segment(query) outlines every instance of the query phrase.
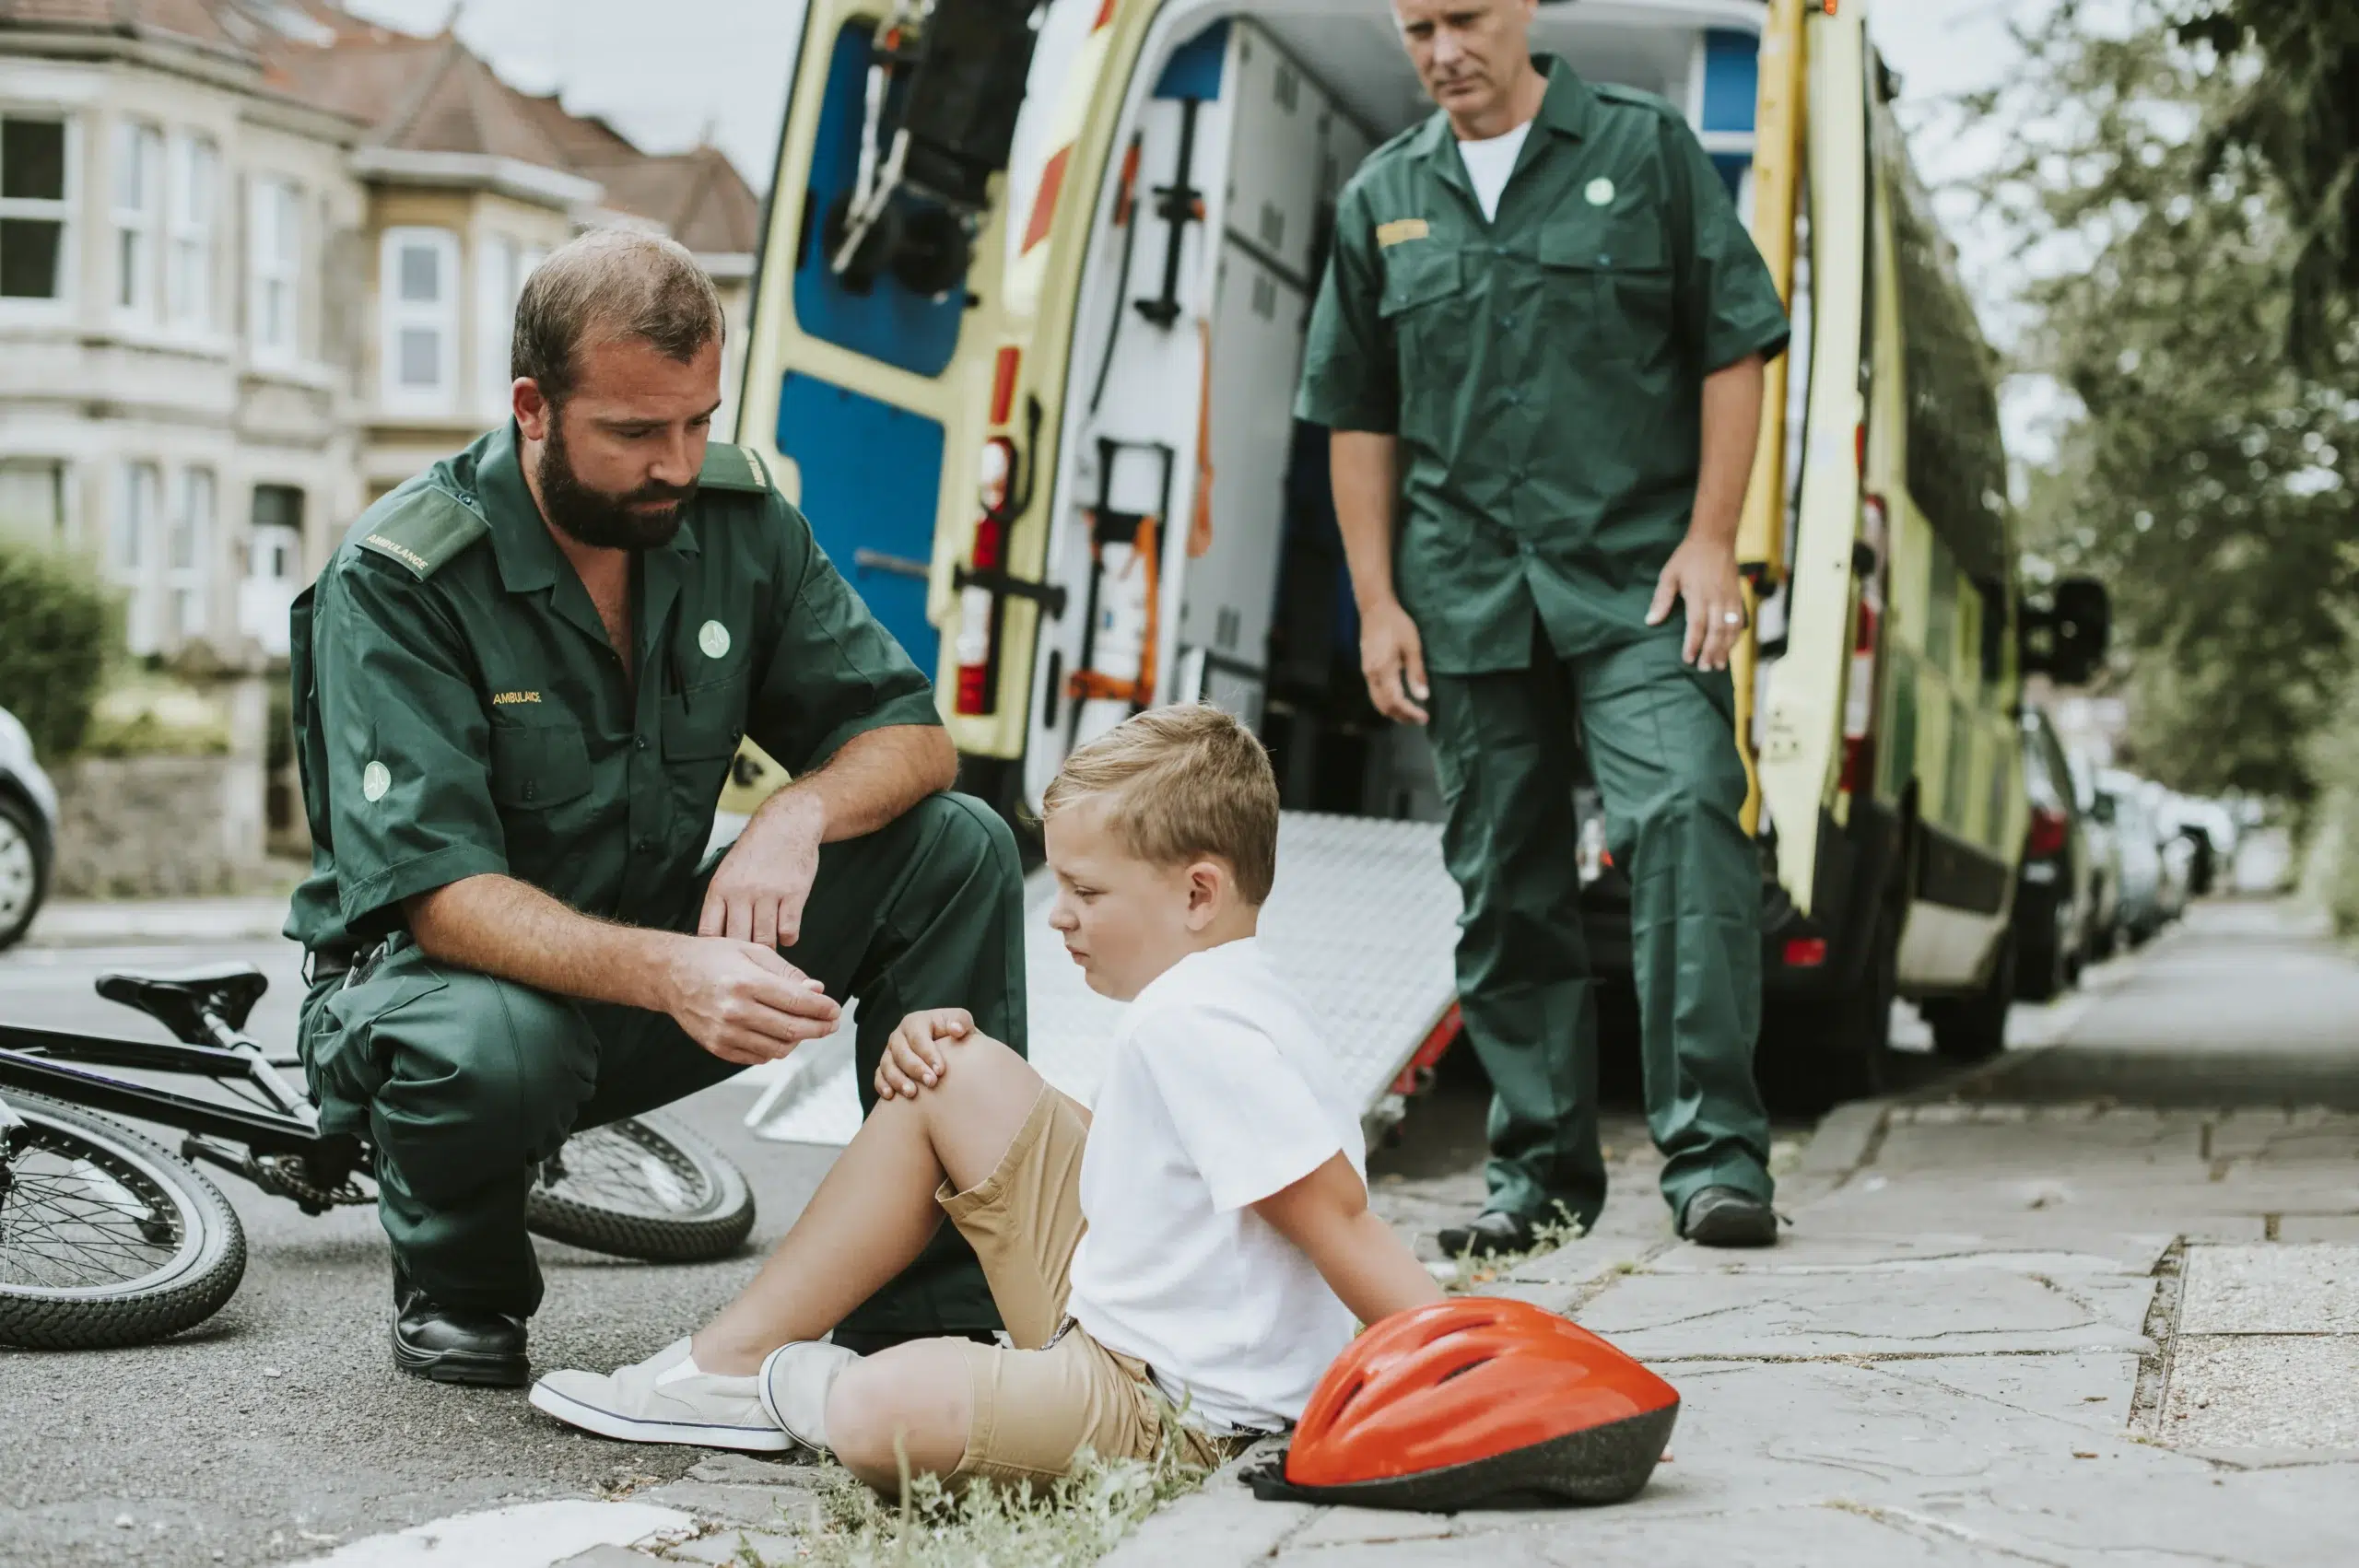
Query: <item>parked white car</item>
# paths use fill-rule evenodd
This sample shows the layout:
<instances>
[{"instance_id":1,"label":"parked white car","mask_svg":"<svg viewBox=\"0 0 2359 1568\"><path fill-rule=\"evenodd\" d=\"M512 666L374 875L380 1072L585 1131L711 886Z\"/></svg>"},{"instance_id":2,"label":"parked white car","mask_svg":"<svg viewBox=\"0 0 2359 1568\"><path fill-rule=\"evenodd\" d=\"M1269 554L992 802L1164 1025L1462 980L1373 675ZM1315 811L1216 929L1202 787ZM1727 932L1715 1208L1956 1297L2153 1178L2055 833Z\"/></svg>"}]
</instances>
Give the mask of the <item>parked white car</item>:
<instances>
[{"instance_id":1,"label":"parked white car","mask_svg":"<svg viewBox=\"0 0 2359 1568\"><path fill-rule=\"evenodd\" d=\"M11 946L24 935L46 894L54 847L59 805L54 787L36 758L29 735L19 721L5 708L0 708L0 950Z\"/></svg>"}]
</instances>

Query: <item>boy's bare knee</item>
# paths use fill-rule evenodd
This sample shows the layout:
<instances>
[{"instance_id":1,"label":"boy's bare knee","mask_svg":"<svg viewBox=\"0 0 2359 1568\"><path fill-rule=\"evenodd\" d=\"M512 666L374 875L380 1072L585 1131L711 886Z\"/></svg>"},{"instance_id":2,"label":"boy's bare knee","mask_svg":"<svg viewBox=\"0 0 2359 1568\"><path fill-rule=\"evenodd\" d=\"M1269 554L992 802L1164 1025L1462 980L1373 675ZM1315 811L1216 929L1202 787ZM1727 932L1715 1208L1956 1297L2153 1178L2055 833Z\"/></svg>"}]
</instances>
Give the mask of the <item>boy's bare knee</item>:
<instances>
[{"instance_id":1,"label":"boy's bare knee","mask_svg":"<svg viewBox=\"0 0 2359 1568\"><path fill-rule=\"evenodd\" d=\"M865 1483L889 1494L898 1492L904 1462L910 1476L930 1473L947 1478L965 1456L972 1392L959 1340L924 1340L896 1347L847 1366L830 1389L826 1416L827 1440L839 1461Z\"/></svg>"}]
</instances>

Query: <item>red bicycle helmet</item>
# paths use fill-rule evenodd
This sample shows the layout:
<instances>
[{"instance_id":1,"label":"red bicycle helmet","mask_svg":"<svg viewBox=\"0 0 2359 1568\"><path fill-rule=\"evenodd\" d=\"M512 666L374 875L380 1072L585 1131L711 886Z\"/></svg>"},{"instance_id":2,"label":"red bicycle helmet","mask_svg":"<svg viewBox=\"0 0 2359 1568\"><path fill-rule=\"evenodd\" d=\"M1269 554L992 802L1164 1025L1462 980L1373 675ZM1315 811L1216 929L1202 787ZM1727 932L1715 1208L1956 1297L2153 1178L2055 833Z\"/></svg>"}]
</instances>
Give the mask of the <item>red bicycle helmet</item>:
<instances>
[{"instance_id":1,"label":"red bicycle helmet","mask_svg":"<svg viewBox=\"0 0 2359 1568\"><path fill-rule=\"evenodd\" d=\"M1314 1391L1285 1456L1246 1476L1259 1497L1441 1512L1539 1495L1579 1503L1616 1503L1640 1491L1661 1457L1675 1422L1680 1398L1669 1384L1594 1334L1530 1304L1504 1298L1461 1297L1395 1313L1365 1331L1337 1358Z\"/></svg>"}]
</instances>

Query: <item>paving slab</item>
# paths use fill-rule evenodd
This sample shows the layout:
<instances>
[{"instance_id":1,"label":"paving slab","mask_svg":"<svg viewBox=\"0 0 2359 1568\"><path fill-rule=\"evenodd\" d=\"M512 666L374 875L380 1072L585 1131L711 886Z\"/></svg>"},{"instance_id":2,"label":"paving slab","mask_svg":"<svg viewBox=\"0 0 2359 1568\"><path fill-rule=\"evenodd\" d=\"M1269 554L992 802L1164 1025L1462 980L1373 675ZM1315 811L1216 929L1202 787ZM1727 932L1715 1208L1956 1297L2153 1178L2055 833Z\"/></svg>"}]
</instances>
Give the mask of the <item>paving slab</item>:
<instances>
[{"instance_id":1,"label":"paving slab","mask_svg":"<svg viewBox=\"0 0 2359 1568\"><path fill-rule=\"evenodd\" d=\"M1963 1268L1937 1273L1821 1274L1743 1276L1635 1274L1618 1281L1579 1315L1582 1323L1645 1361L1767 1355L1782 1357L1925 1353L2120 1351L2142 1352L2151 1348L2141 1330L2153 1290L2149 1280L2096 1274L2062 1278Z\"/></svg>"},{"instance_id":2,"label":"paving slab","mask_svg":"<svg viewBox=\"0 0 2359 1568\"><path fill-rule=\"evenodd\" d=\"M2273 1451L2348 1451L2359 1457L2359 1335L2181 1334L2174 1347L2159 1436L2175 1446Z\"/></svg>"},{"instance_id":3,"label":"paving slab","mask_svg":"<svg viewBox=\"0 0 2359 1568\"><path fill-rule=\"evenodd\" d=\"M1947 1392L2083 1427L2113 1438L2123 1436L2129 1422L2141 1358L2126 1352L2054 1355L1990 1355L1887 1360L1871 1363L1875 1374L1905 1381L1932 1385Z\"/></svg>"},{"instance_id":4,"label":"paving slab","mask_svg":"<svg viewBox=\"0 0 2359 1568\"><path fill-rule=\"evenodd\" d=\"M1970 1543L1863 1509L1823 1504L1761 1509L1713 1520L1672 1536L1618 1508L1567 1511L1544 1522L1484 1528L1482 1515L1461 1515L1461 1531L1447 1539L1288 1547L1275 1561L1297 1568L1596 1568L1600 1564L1643 1563L1649 1568L1730 1568L1733 1565L1808 1563L1813 1568L1957 1568L1988 1562Z\"/></svg>"},{"instance_id":5,"label":"paving slab","mask_svg":"<svg viewBox=\"0 0 2359 1568\"><path fill-rule=\"evenodd\" d=\"M2242 1471L2205 1464L2188 1471L2121 1471L2101 1461L2082 1461L2005 1487L1925 1500L1913 1510L1979 1543L1978 1562L2144 1568L2341 1568L2353 1561L2353 1542L2359 1539L2359 1464Z\"/></svg>"},{"instance_id":6,"label":"paving slab","mask_svg":"<svg viewBox=\"0 0 2359 1568\"><path fill-rule=\"evenodd\" d=\"M2318 1241L2359 1243L2359 1212L2320 1214L2294 1212L2281 1214L2279 1223L2279 1241L2286 1243L2300 1243Z\"/></svg>"},{"instance_id":7,"label":"paving slab","mask_svg":"<svg viewBox=\"0 0 2359 1568\"><path fill-rule=\"evenodd\" d=\"M2253 1334L2359 1334L2359 1246L2318 1244L2245 1246L2201 1246L2188 1249L2177 1327L2182 1335Z\"/></svg>"},{"instance_id":8,"label":"paving slab","mask_svg":"<svg viewBox=\"0 0 2359 1568\"><path fill-rule=\"evenodd\" d=\"M2069 1239L2069 1245L2010 1251L2003 1239L1972 1233L1881 1235L1872 1233L1821 1235L1814 1226L1791 1232L1774 1247L1741 1252L1681 1244L1647 1260L1647 1272L1658 1274L1778 1274L1895 1272L1942 1272L1977 1269L2046 1275L2082 1274L2148 1275L2175 1237L2167 1233L2125 1235L2117 1232L2089 1232Z\"/></svg>"}]
</instances>

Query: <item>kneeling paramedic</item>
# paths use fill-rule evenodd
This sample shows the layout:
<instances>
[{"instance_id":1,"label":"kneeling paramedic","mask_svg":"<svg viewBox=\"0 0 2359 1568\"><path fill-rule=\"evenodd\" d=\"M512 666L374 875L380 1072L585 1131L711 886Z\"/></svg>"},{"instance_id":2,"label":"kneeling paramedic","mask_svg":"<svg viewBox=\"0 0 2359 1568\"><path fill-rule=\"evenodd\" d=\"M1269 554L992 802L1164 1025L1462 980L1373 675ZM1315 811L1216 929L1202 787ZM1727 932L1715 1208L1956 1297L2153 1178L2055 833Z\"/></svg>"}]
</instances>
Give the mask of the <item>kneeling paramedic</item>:
<instances>
[{"instance_id":1,"label":"kneeling paramedic","mask_svg":"<svg viewBox=\"0 0 2359 1568\"><path fill-rule=\"evenodd\" d=\"M1457 969L1464 1027L1495 1087L1485 1211L1440 1235L1445 1251L1522 1250L1551 1217L1593 1224L1606 1195L1596 1119L1596 1003L1580 919L1573 788L1584 755L1604 802L1609 851L1632 880L1630 917L1649 1127L1666 1160L1661 1182L1682 1234L1707 1244L1774 1241L1766 1118L1751 1070L1759 1011L1758 860L1739 817L1748 781L1734 743L1728 651L1745 618L1733 542L1757 430L1765 357L1783 349L1789 329L1777 294L1714 167L1676 110L1650 94L1584 83L1565 62L1529 54L1532 0L1394 0L1405 47L1438 112L1374 152L1341 194L1331 260L1309 333L1297 413L1330 428L1333 494L1362 620L1363 672L1379 711L1428 728L1448 809L1444 853L1465 898Z\"/></svg>"},{"instance_id":2,"label":"kneeling paramedic","mask_svg":"<svg viewBox=\"0 0 2359 1568\"><path fill-rule=\"evenodd\" d=\"M840 998L860 998L857 1057L864 1096L891 1025L913 1010L955 1003L1020 1052L1025 1036L1018 866L1012 837L989 809L948 793L956 764L925 680L841 579L749 451L707 439L719 396L723 320L710 279L670 240L604 229L580 238L544 261L522 291L512 345L512 421L385 496L360 519L295 612L292 674L314 872L296 895L288 930L311 954L300 1046L324 1128L368 1137L394 1263L396 1363L438 1380L521 1387L526 1380L525 1328L544 1289L524 1223L530 1184L569 1133L670 1103L835 1028ZM989 1335L1000 1323L971 1251L950 1232L851 1316L844 1339L878 1346L921 1333ZM704 856L717 795L743 735L792 773L715 866Z\"/></svg>"}]
</instances>

